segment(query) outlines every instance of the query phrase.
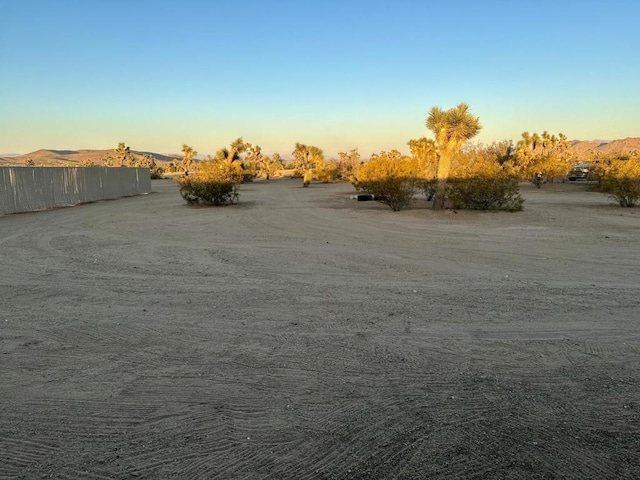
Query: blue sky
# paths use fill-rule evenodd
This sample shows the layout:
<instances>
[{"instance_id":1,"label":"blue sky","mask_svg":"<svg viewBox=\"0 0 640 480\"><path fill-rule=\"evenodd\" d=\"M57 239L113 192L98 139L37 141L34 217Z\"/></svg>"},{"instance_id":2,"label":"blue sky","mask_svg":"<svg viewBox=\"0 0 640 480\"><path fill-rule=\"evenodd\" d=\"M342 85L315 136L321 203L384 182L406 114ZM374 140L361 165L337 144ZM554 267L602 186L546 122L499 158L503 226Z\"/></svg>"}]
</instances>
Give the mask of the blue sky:
<instances>
[{"instance_id":1,"label":"blue sky","mask_svg":"<svg viewBox=\"0 0 640 480\"><path fill-rule=\"evenodd\" d=\"M267 153L278 152L287 157L296 142L317 145L330 157L356 147L365 158L373 152L395 148L407 152L407 140L431 135L423 124L431 106L449 108L464 100L484 126L476 141L518 140L522 131L564 133L571 139L614 139L640 135L640 3L616 1L474 1L440 2L423 0L365 1L70 0L0 0L0 153L27 153L37 149L113 148L123 141L133 149L164 153L179 152L184 142L203 154L212 153L241 135Z\"/></svg>"}]
</instances>

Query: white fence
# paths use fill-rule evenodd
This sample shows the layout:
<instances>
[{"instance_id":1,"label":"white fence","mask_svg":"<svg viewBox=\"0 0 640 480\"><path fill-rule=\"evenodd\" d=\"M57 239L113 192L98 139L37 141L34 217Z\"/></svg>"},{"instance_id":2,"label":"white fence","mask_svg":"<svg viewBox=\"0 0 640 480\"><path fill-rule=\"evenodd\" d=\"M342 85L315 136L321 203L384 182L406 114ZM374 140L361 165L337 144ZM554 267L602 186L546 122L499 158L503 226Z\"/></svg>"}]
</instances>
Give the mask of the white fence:
<instances>
[{"instance_id":1,"label":"white fence","mask_svg":"<svg viewBox=\"0 0 640 480\"><path fill-rule=\"evenodd\" d=\"M12 213L26 212L68 206L95 201L149 193L151 189L150 173L148 168L69 167L0 167L0 215Z\"/></svg>"}]
</instances>

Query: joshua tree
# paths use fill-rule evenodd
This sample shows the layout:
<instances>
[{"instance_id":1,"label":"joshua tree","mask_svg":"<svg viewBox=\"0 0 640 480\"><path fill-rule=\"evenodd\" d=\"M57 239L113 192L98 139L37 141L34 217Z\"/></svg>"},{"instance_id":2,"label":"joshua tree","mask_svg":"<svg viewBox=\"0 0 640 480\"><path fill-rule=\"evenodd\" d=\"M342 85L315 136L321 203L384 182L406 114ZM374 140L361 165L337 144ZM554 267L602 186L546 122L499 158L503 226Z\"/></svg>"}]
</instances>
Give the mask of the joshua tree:
<instances>
[{"instance_id":1,"label":"joshua tree","mask_svg":"<svg viewBox=\"0 0 640 480\"><path fill-rule=\"evenodd\" d=\"M120 167L124 167L129 165L133 160L134 158L130 151L130 147L126 146L124 142L120 142L115 150L116 157L120 163Z\"/></svg>"},{"instance_id":2,"label":"joshua tree","mask_svg":"<svg viewBox=\"0 0 640 480\"><path fill-rule=\"evenodd\" d=\"M315 168L317 162L324 159L323 153L320 148L313 146L308 146L300 143L296 143L294 151L292 153L294 160L295 171L296 175L303 176L306 172Z\"/></svg>"},{"instance_id":3,"label":"joshua tree","mask_svg":"<svg viewBox=\"0 0 640 480\"><path fill-rule=\"evenodd\" d=\"M246 150L248 144L245 144L242 137L239 137L231 143L229 148L222 148L217 151L215 158L218 160L226 160L229 162L240 160L240 154Z\"/></svg>"},{"instance_id":4,"label":"joshua tree","mask_svg":"<svg viewBox=\"0 0 640 480\"><path fill-rule=\"evenodd\" d=\"M189 171L192 166L193 166L195 157L198 153L193 148L183 143L182 150L183 155L182 164L182 168L187 176Z\"/></svg>"},{"instance_id":5,"label":"joshua tree","mask_svg":"<svg viewBox=\"0 0 640 480\"><path fill-rule=\"evenodd\" d=\"M572 158L567 138L564 134L552 135L545 131L540 135L534 132L531 136L528 132L522 132L522 139L516 144L515 156L512 160L514 167L521 177L529 180L539 188L548 179L565 175L570 166Z\"/></svg>"},{"instance_id":6,"label":"joshua tree","mask_svg":"<svg viewBox=\"0 0 640 480\"><path fill-rule=\"evenodd\" d=\"M107 167L113 167L114 165L114 160L112 156L108 151L107 153L105 153L101 159L102 163Z\"/></svg>"},{"instance_id":7,"label":"joshua tree","mask_svg":"<svg viewBox=\"0 0 640 480\"><path fill-rule=\"evenodd\" d=\"M339 175L341 180L353 183L357 183L357 176L360 166L360 155L357 149L353 149L348 152L339 152L340 161L339 162Z\"/></svg>"},{"instance_id":8,"label":"joshua tree","mask_svg":"<svg viewBox=\"0 0 640 480\"><path fill-rule=\"evenodd\" d=\"M269 172L265 157L262 153L260 145L253 145L250 143L245 143L244 148L246 152L243 163L243 167L248 170L251 174L256 175L264 171L268 180L269 177Z\"/></svg>"},{"instance_id":9,"label":"joshua tree","mask_svg":"<svg viewBox=\"0 0 640 480\"><path fill-rule=\"evenodd\" d=\"M451 162L454 156L458 153L465 142L478 134L482 127L478 118L469 112L469 106L465 103L460 103L454 108L445 111L439 107L432 107L426 120L426 127L434 133L438 157L436 177L437 183L432 209L444 209L446 188Z\"/></svg>"}]
</instances>

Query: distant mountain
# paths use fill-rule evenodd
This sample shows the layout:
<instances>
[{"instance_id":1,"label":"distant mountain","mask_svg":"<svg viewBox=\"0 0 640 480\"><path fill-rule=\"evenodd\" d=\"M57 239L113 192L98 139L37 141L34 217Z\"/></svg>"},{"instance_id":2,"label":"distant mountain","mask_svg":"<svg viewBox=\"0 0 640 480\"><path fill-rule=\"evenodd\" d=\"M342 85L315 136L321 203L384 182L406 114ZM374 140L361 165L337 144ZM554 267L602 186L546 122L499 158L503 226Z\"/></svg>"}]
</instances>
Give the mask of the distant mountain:
<instances>
[{"instance_id":1,"label":"distant mountain","mask_svg":"<svg viewBox=\"0 0 640 480\"><path fill-rule=\"evenodd\" d=\"M99 165L103 165L103 158L109 154L114 157L114 150L60 150L43 149L23 155L15 154L6 154L0 155L0 165L26 165L30 158L37 166L58 166L79 164L87 160ZM571 148L578 157L586 157L592 154L600 153L605 154L630 153L634 151L640 151L640 137L631 137L612 141L600 140L583 141L579 140L570 141ZM131 151L136 158L140 158L146 154L153 156L158 163L169 162L183 157L178 154L162 154L151 152Z\"/></svg>"},{"instance_id":2,"label":"distant mountain","mask_svg":"<svg viewBox=\"0 0 640 480\"><path fill-rule=\"evenodd\" d=\"M574 140L570 142L572 151L573 151L579 156L586 156L597 153L608 154L615 154L619 153L626 154L636 151L640 151L640 137L630 137L624 139L609 141L598 140L590 141L584 141Z\"/></svg>"},{"instance_id":3,"label":"distant mountain","mask_svg":"<svg viewBox=\"0 0 640 480\"><path fill-rule=\"evenodd\" d=\"M58 166L79 164L84 161L90 161L98 165L102 165L104 158L108 155L115 157L113 149L105 150L56 150L42 149L27 154L14 156L0 156L0 165L26 165L30 159L38 166ZM168 155L151 152L131 151L135 158L141 158L145 155L152 155L158 163L167 162L182 158L182 156L172 154Z\"/></svg>"}]
</instances>

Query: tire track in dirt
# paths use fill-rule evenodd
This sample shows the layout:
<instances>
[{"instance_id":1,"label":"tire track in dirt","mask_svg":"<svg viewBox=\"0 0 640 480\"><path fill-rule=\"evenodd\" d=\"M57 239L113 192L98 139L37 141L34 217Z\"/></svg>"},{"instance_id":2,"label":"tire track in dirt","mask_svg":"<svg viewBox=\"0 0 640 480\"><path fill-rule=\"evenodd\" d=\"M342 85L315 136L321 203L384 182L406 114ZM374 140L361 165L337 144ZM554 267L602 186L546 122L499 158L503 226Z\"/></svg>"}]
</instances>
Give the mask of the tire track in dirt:
<instances>
[{"instance_id":1,"label":"tire track in dirt","mask_svg":"<svg viewBox=\"0 0 640 480\"><path fill-rule=\"evenodd\" d=\"M0 453L1 457L0 466L0 478L19 478L31 465L43 462L49 457L57 453L57 447L52 443L25 439L13 440L6 434L0 438Z\"/></svg>"},{"instance_id":2,"label":"tire track in dirt","mask_svg":"<svg viewBox=\"0 0 640 480\"><path fill-rule=\"evenodd\" d=\"M314 186L307 190L257 184L245 189L247 205L236 209L190 209L169 189L141 201L91 205L72 211L40 212L37 216L0 219L0 246L4 251L0 307L13 316L2 331L2 382L9 387L0 392L0 438L11 443L12 468L30 469L35 478L217 478L442 478L555 476L565 478L630 478L640 470L635 458L633 428L638 425L633 372L638 365L634 286L592 285L585 265L567 270L567 245L546 263L526 248L537 241L553 252L563 236L556 231L525 231L518 246L503 243L511 234L498 228L503 216L466 216L466 224L416 211L393 213L378 205L348 203L343 186ZM22 233L5 236L7 225ZM589 238L587 248L601 241Z\"/></svg>"}]
</instances>

